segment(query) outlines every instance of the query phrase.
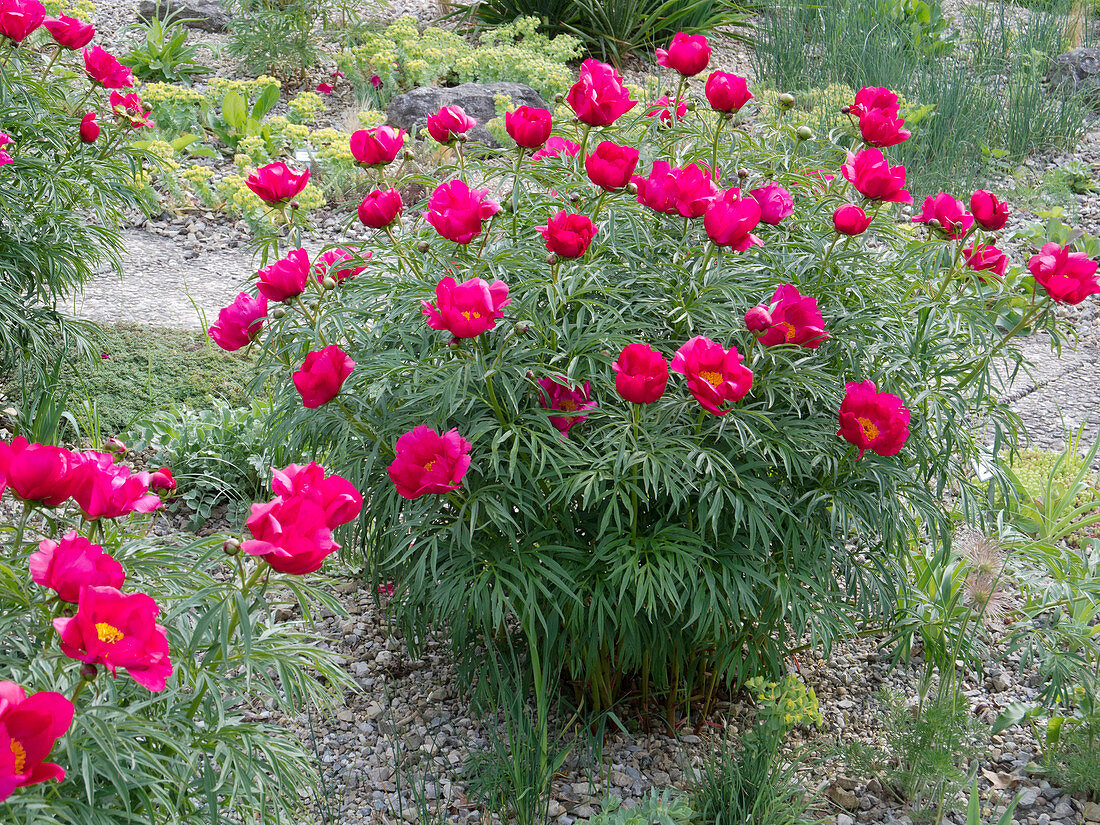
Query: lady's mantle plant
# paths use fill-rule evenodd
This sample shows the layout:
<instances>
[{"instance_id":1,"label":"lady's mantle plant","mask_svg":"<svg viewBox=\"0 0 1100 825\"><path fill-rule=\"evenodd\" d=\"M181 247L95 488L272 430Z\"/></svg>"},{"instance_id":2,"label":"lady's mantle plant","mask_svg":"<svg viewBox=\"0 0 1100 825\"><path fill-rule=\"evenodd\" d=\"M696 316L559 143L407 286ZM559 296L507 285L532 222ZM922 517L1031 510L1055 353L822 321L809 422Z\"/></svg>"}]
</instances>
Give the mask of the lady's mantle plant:
<instances>
[{"instance_id":1,"label":"lady's mantle plant","mask_svg":"<svg viewBox=\"0 0 1100 825\"><path fill-rule=\"evenodd\" d=\"M429 120L429 133L454 153L424 205L403 203L396 134L384 127L352 138L352 151L379 183L358 210L362 223L377 230L368 249L344 249L360 274L343 279L283 248L292 278L261 269L259 298L244 292L210 330L227 347L261 341L269 376L282 393L276 436L318 449L365 493L362 541L378 580L397 582L396 604L413 640L429 628L447 628L458 652L476 666L479 643L545 640L577 690L599 710L631 690L677 702L779 667L793 639L824 643L894 605L899 548L922 535L944 536L943 492L951 486L968 507L971 470L986 430L998 449L1014 432L1015 419L992 395L995 357L1017 358L1014 333L1040 324L1052 328L1051 301L1077 301L1097 290L1095 263L1067 248L1046 248L1028 263L1035 280L1025 280L994 246L1007 209L989 192L974 193L969 208L946 193L929 196L916 223L898 223L894 203L912 203L904 169L884 154L908 136L892 91L864 88L849 105L853 129L868 145L848 154L800 129L759 130L736 115L751 97L743 78L713 71L700 98L691 75L710 62L705 38L677 36L660 60L683 75L674 99L638 106L611 67L588 59L565 98L570 116L519 110L506 121L518 148L506 163L474 163L463 148L471 119L451 106ZM294 230L294 199L305 178L273 165L249 183Z\"/></svg>"}]
</instances>

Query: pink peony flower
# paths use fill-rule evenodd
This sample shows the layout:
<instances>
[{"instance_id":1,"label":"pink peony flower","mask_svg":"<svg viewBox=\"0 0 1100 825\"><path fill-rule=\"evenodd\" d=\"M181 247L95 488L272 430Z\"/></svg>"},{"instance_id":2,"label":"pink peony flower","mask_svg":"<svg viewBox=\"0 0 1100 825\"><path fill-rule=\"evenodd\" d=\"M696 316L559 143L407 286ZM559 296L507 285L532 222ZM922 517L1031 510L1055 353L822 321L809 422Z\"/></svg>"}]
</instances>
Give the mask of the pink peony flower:
<instances>
[{"instance_id":1,"label":"pink peony flower","mask_svg":"<svg viewBox=\"0 0 1100 825\"><path fill-rule=\"evenodd\" d=\"M441 435L427 425L420 425L400 436L395 447L395 458L388 468L388 473L399 494L406 499L414 499L427 494L441 494L459 488L471 462L469 452L472 445L461 437L455 428Z\"/></svg>"},{"instance_id":2,"label":"pink peony flower","mask_svg":"<svg viewBox=\"0 0 1100 825\"><path fill-rule=\"evenodd\" d=\"M470 189L464 181L457 179L437 186L429 200L429 210L424 217L441 236L458 244L467 244L482 231L483 222L500 211L500 204L487 196L488 190Z\"/></svg>"},{"instance_id":3,"label":"pink peony flower","mask_svg":"<svg viewBox=\"0 0 1100 825\"><path fill-rule=\"evenodd\" d=\"M326 513L318 502L307 497L296 497L285 498L278 496L270 502L253 504L246 526L254 538L241 542L241 550L247 554L261 557L276 571L293 575L304 575L319 570L325 559L341 546L333 540L331 529L326 522Z\"/></svg>"},{"instance_id":4,"label":"pink peony flower","mask_svg":"<svg viewBox=\"0 0 1100 825\"><path fill-rule=\"evenodd\" d=\"M319 350L309 352L300 368L293 373L292 379L295 387L301 395L305 408L314 409L331 401L340 391L344 383L357 364L337 345L331 345Z\"/></svg>"},{"instance_id":5,"label":"pink peony flower","mask_svg":"<svg viewBox=\"0 0 1100 825\"><path fill-rule=\"evenodd\" d=\"M258 271L257 291L269 301L284 302L301 294L305 289L310 275L310 263L308 254L303 247L291 251L283 258Z\"/></svg>"},{"instance_id":6,"label":"pink peony flower","mask_svg":"<svg viewBox=\"0 0 1100 825\"><path fill-rule=\"evenodd\" d=\"M747 80L743 77L723 71L714 71L709 75L705 85L705 93L708 101L713 109L723 112L732 113L739 111L746 103L754 97L748 90Z\"/></svg>"},{"instance_id":7,"label":"pink peony flower","mask_svg":"<svg viewBox=\"0 0 1100 825\"><path fill-rule=\"evenodd\" d=\"M29 442L23 436L15 436L10 443L0 442L0 495L7 489L24 502L32 502L49 507L58 506L69 498L72 492L72 472L80 463L79 457L69 450L55 446Z\"/></svg>"},{"instance_id":8,"label":"pink peony flower","mask_svg":"<svg viewBox=\"0 0 1100 825\"><path fill-rule=\"evenodd\" d=\"M207 331L212 340L221 348L228 351L235 351L248 345L257 338L261 330L268 311L267 298L261 295L255 297L246 292L240 292L231 305L221 310L216 321Z\"/></svg>"},{"instance_id":9,"label":"pink peony flower","mask_svg":"<svg viewBox=\"0 0 1100 825\"><path fill-rule=\"evenodd\" d=\"M590 382L585 382L582 386L570 387L565 384L566 379L561 375L556 378L542 378L537 381L540 388L540 403L543 408L556 412L564 412L568 415L549 415L549 422L565 436L568 436L569 429L587 419L590 410L598 408L598 403L591 396Z\"/></svg>"},{"instance_id":10,"label":"pink peony flower","mask_svg":"<svg viewBox=\"0 0 1100 825\"><path fill-rule=\"evenodd\" d=\"M980 227L988 231L997 231L1003 228L1007 222L1009 211L1008 205L1002 202L992 193L987 190L977 190L970 197L970 210Z\"/></svg>"},{"instance_id":11,"label":"pink peony flower","mask_svg":"<svg viewBox=\"0 0 1100 825\"><path fill-rule=\"evenodd\" d=\"M891 456L899 453L909 434L910 411L896 395L878 391L874 381L865 381L861 383L846 383L846 394L840 408L839 416L840 426L839 435L859 448L857 459L862 458L864 451L868 449L882 456Z\"/></svg>"},{"instance_id":12,"label":"pink peony flower","mask_svg":"<svg viewBox=\"0 0 1100 825\"><path fill-rule=\"evenodd\" d=\"M833 212L833 224L836 231L841 234L852 236L859 235L866 231L872 221L872 217L867 215L861 207L853 204L845 204Z\"/></svg>"},{"instance_id":13,"label":"pink peony flower","mask_svg":"<svg viewBox=\"0 0 1100 825\"><path fill-rule=\"evenodd\" d=\"M605 191L614 191L624 188L630 181L639 159L639 150L631 147L621 146L610 141L603 141L585 159L585 170L590 180Z\"/></svg>"},{"instance_id":14,"label":"pink peony flower","mask_svg":"<svg viewBox=\"0 0 1100 825\"><path fill-rule=\"evenodd\" d=\"M750 190L749 195L760 204L761 215L760 220L770 225L778 225L780 221L790 216L793 212L793 199L789 191L774 183L770 183L762 187Z\"/></svg>"},{"instance_id":15,"label":"pink peony flower","mask_svg":"<svg viewBox=\"0 0 1100 825\"><path fill-rule=\"evenodd\" d=\"M45 8L38 0L0 0L0 35L19 44L42 25L45 17Z\"/></svg>"},{"instance_id":16,"label":"pink peony flower","mask_svg":"<svg viewBox=\"0 0 1100 825\"><path fill-rule=\"evenodd\" d=\"M307 185L310 175L309 168L302 172L296 172L282 162L275 162L261 167L253 171L246 180L246 186L268 205L276 205L286 203L299 194Z\"/></svg>"},{"instance_id":17,"label":"pink peony flower","mask_svg":"<svg viewBox=\"0 0 1100 825\"><path fill-rule=\"evenodd\" d=\"M671 364L671 370L683 374L687 380L688 389L700 404L709 412L717 416L722 416L730 412L732 403L744 397L752 387L752 372L742 364L742 357L735 347L726 350L719 344L703 336L695 336L677 350Z\"/></svg>"},{"instance_id":18,"label":"pink peony flower","mask_svg":"<svg viewBox=\"0 0 1100 825\"><path fill-rule=\"evenodd\" d=\"M817 307L817 298L801 295L796 287L790 284L782 284L775 290L769 307L756 307L755 326L746 313L746 324L758 337L761 344L768 347L784 344L816 349L829 334L824 330L822 315ZM764 310L768 322L764 325L760 324L761 315L758 310Z\"/></svg>"},{"instance_id":19,"label":"pink peony flower","mask_svg":"<svg viewBox=\"0 0 1100 825\"><path fill-rule=\"evenodd\" d=\"M1003 252L993 245L983 245L975 243L963 250L966 265L971 269L977 272L991 272L999 279L1003 279L1007 265L1007 258Z\"/></svg>"},{"instance_id":20,"label":"pink peony flower","mask_svg":"<svg viewBox=\"0 0 1100 825\"><path fill-rule=\"evenodd\" d=\"M947 238L956 239L965 235L974 222L973 216L967 212L963 203L943 191L934 196L927 196L923 204L922 213L911 220L917 222L929 224L940 231Z\"/></svg>"},{"instance_id":21,"label":"pink peony flower","mask_svg":"<svg viewBox=\"0 0 1100 825\"><path fill-rule=\"evenodd\" d=\"M1027 265L1037 283L1041 285L1052 299L1057 303L1079 304L1090 295L1100 293L1100 285L1097 280L1096 274L1098 266L1097 262L1088 258L1084 253L1071 251L1071 245L1063 246L1050 242L1043 245L1039 253L1031 258Z\"/></svg>"},{"instance_id":22,"label":"pink peony flower","mask_svg":"<svg viewBox=\"0 0 1100 825\"><path fill-rule=\"evenodd\" d=\"M679 31L673 38L668 49L656 49L656 62L660 65L672 69L686 77L691 77L705 70L710 62L711 50L706 37L702 35L689 35Z\"/></svg>"},{"instance_id":23,"label":"pink peony flower","mask_svg":"<svg viewBox=\"0 0 1100 825\"><path fill-rule=\"evenodd\" d=\"M662 354L648 345L640 343L633 343L624 347L614 365L616 391L627 401L636 404L650 404L658 400L664 393L669 376L668 364Z\"/></svg>"},{"instance_id":24,"label":"pink peony flower","mask_svg":"<svg viewBox=\"0 0 1100 825\"><path fill-rule=\"evenodd\" d=\"M576 156L580 149L580 145L558 136L553 136L548 138L543 148L533 153L532 158L534 160L565 155L571 157Z\"/></svg>"},{"instance_id":25,"label":"pink peony flower","mask_svg":"<svg viewBox=\"0 0 1100 825\"><path fill-rule=\"evenodd\" d=\"M840 168L843 175L865 198L890 202L912 203L912 196L902 188L905 184L905 167L900 165L891 167L878 148L865 148L856 153L848 153L846 163Z\"/></svg>"},{"instance_id":26,"label":"pink peony flower","mask_svg":"<svg viewBox=\"0 0 1100 825\"><path fill-rule=\"evenodd\" d=\"M447 144L456 140L459 135L464 135L477 125L477 121L471 117L459 106L444 106L437 112L427 118L427 128L431 137L441 144Z\"/></svg>"},{"instance_id":27,"label":"pink peony flower","mask_svg":"<svg viewBox=\"0 0 1100 825\"><path fill-rule=\"evenodd\" d=\"M130 69L120 64L117 59L97 45L89 49L84 49L83 56L86 73L93 82L107 89L113 89L128 88L133 86L133 81Z\"/></svg>"},{"instance_id":28,"label":"pink peony flower","mask_svg":"<svg viewBox=\"0 0 1100 825\"><path fill-rule=\"evenodd\" d=\"M96 112L87 112L83 117L79 129L79 137L81 141L88 144L93 143L97 140L101 132L100 127L96 122Z\"/></svg>"},{"instance_id":29,"label":"pink peony flower","mask_svg":"<svg viewBox=\"0 0 1100 825\"><path fill-rule=\"evenodd\" d=\"M497 320L503 316L502 309L510 303L507 284L498 279L491 284L480 278L474 278L459 284L452 277L445 277L436 284L436 305L422 301L422 312L427 318L427 324L432 329L449 331L456 338L467 338L474 337L494 328Z\"/></svg>"},{"instance_id":30,"label":"pink peony flower","mask_svg":"<svg viewBox=\"0 0 1100 825\"><path fill-rule=\"evenodd\" d=\"M743 198L739 189L734 188L725 191L715 198L704 216L704 227L710 240L717 245L729 247L736 251L744 251L755 245L762 244L761 239L750 233L758 225L761 215L761 208L759 203L752 197Z\"/></svg>"},{"instance_id":31,"label":"pink peony flower","mask_svg":"<svg viewBox=\"0 0 1100 825\"><path fill-rule=\"evenodd\" d=\"M662 123L670 126L673 122L673 116L670 107L673 105L671 100L666 96L662 96L654 101L647 109L645 113L647 117L659 117ZM686 115L687 109L687 105L685 101L679 101L676 107L676 111L675 120L682 120Z\"/></svg>"},{"instance_id":32,"label":"pink peony flower","mask_svg":"<svg viewBox=\"0 0 1100 825\"><path fill-rule=\"evenodd\" d=\"M27 696L23 688L12 681L0 681L0 804L9 798L16 788L29 786L51 780L63 780L66 772L60 766L44 761L56 743L70 728L74 714L74 707L71 701L60 693L43 691Z\"/></svg>"},{"instance_id":33,"label":"pink peony flower","mask_svg":"<svg viewBox=\"0 0 1100 825\"><path fill-rule=\"evenodd\" d=\"M553 126L551 112L545 109L526 106L520 106L515 111L505 114L505 124L507 132L515 141L518 146L528 149L537 149L543 146L549 137Z\"/></svg>"},{"instance_id":34,"label":"pink peony flower","mask_svg":"<svg viewBox=\"0 0 1100 825\"><path fill-rule=\"evenodd\" d=\"M341 283L362 273L366 267L358 265L340 266L340 261L347 261L359 257L364 261L369 261L374 253L367 251L362 257L359 249L337 248L326 251L319 255L314 264L313 270L319 283L323 282L325 277L331 276L337 283Z\"/></svg>"},{"instance_id":35,"label":"pink peony flower","mask_svg":"<svg viewBox=\"0 0 1100 825\"><path fill-rule=\"evenodd\" d=\"M72 497L80 508L84 518L89 521L118 518L135 512L148 513L162 506L161 498L148 490L149 475L145 473L132 473L131 468L125 465L116 465L112 455L95 451L87 451L78 455L80 464L71 471Z\"/></svg>"},{"instance_id":36,"label":"pink peony flower","mask_svg":"<svg viewBox=\"0 0 1100 825\"><path fill-rule=\"evenodd\" d=\"M88 44L94 36L95 28L91 25L74 18L62 15L58 17L45 20L44 25L60 47L74 51L82 48Z\"/></svg>"},{"instance_id":37,"label":"pink peony flower","mask_svg":"<svg viewBox=\"0 0 1100 825\"><path fill-rule=\"evenodd\" d=\"M350 150L356 162L364 166L373 167L381 167L392 163L404 147L405 131L386 125L381 125L375 128L355 131L349 141Z\"/></svg>"},{"instance_id":38,"label":"pink peony flower","mask_svg":"<svg viewBox=\"0 0 1100 825\"><path fill-rule=\"evenodd\" d=\"M586 215L570 214L562 210L549 219L548 224L535 228L544 238L548 250L564 258L577 258L584 255L598 231L597 227Z\"/></svg>"},{"instance_id":39,"label":"pink peony flower","mask_svg":"<svg viewBox=\"0 0 1100 825\"><path fill-rule=\"evenodd\" d=\"M82 585L121 587L125 579L125 574L120 563L96 544L74 531L69 531L58 543L47 539L41 542L37 551L29 557L29 568L32 580L39 585L56 591L58 598L64 602L77 603Z\"/></svg>"},{"instance_id":40,"label":"pink peony flower","mask_svg":"<svg viewBox=\"0 0 1100 825\"><path fill-rule=\"evenodd\" d=\"M402 214L404 205L398 190L391 188L384 190L375 190L368 194L359 205L358 210L359 219L365 226L376 229L382 229L392 224Z\"/></svg>"},{"instance_id":41,"label":"pink peony flower","mask_svg":"<svg viewBox=\"0 0 1100 825\"><path fill-rule=\"evenodd\" d=\"M570 88L565 100L581 121L590 126L609 126L622 115L637 105L637 101L631 99L622 78L614 68L589 57L582 63L577 82Z\"/></svg>"}]
</instances>

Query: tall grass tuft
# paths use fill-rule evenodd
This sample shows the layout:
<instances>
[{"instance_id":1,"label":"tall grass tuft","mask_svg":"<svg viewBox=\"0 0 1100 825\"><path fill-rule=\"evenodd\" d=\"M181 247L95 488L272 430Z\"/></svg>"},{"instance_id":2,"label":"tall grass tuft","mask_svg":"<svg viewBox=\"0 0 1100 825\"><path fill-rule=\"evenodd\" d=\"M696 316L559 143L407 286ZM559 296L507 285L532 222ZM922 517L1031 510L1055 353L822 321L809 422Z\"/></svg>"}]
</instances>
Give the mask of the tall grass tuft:
<instances>
[{"instance_id":1,"label":"tall grass tuft","mask_svg":"<svg viewBox=\"0 0 1100 825\"><path fill-rule=\"evenodd\" d=\"M934 0L928 2L929 18L906 14L907 5L885 0L819 0L813 4L783 0L759 21L755 71L764 84L799 95L840 83L849 87L886 86L900 93L910 111L923 111L910 140L893 149L898 159L915 172L911 179L919 193L938 187L947 179L968 187L981 179L992 157L1016 163L1034 151L1072 146L1083 132L1084 101L1065 89L1048 88L1044 81L1053 58L1082 39L1082 8L1072 0L1052 0L1043 7L1010 14L1003 3L988 1L967 6L958 19L948 25Z\"/></svg>"}]
</instances>

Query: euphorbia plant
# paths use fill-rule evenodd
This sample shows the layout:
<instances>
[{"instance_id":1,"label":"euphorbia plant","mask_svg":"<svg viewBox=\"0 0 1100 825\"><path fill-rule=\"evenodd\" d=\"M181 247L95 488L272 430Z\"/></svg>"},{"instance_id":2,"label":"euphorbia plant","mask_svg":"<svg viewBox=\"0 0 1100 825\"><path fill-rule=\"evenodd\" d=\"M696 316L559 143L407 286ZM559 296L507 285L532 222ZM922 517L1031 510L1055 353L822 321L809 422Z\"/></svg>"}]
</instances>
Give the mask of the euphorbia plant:
<instances>
[{"instance_id":1,"label":"euphorbia plant","mask_svg":"<svg viewBox=\"0 0 1100 825\"><path fill-rule=\"evenodd\" d=\"M381 193L368 195L360 215L375 228L371 261L359 275L293 304L264 326L265 370L282 397L275 436L319 449L366 494L361 537L377 580L397 583L393 606L414 640L430 628L445 629L468 665L480 662L479 645L512 635L549 645L577 693L600 710L627 693L663 694L669 707L764 670L776 672L796 638L826 645L858 623L884 614L894 603L900 547L921 536L940 535L948 519L940 495L950 486L968 506L971 470L987 426L996 449L1014 432L1014 417L989 393L995 352L1019 357L997 320L1003 314L1051 325L1041 287L1030 309L1019 279L983 281L968 272L962 246L991 240L987 217L931 233L900 222L896 202L910 203L903 169L873 144L853 153L781 127L772 133L740 126L736 112L751 98L742 80L716 72L704 88L686 76L678 98L692 101L683 119L647 118L611 67L587 61L566 100L578 120L559 110L545 149L511 163L478 163L457 154L420 207L380 211ZM303 358L338 345L355 367L329 400L308 410L290 380ZM904 138L887 90L867 90L853 104L884 110L872 143ZM1084 266L1046 249L1032 268L1059 286ZM585 218L583 239L561 247L549 245L564 215Z\"/></svg>"}]
</instances>

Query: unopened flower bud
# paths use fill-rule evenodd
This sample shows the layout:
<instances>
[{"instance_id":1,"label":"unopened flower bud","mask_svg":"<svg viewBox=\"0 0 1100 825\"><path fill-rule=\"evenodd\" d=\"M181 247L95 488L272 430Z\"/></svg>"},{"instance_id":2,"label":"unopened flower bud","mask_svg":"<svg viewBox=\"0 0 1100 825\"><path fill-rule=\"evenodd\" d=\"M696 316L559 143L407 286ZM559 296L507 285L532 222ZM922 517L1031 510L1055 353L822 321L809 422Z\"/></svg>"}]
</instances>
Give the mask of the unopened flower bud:
<instances>
[{"instance_id":1,"label":"unopened flower bud","mask_svg":"<svg viewBox=\"0 0 1100 825\"><path fill-rule=\"evenodd\" d=\"M558 263L559 257L555 253L551 253L546 256L546 262L552 266Z\"/></svg>"},{"instance_id":2,"label":"unopened flower bud","mask_svg":"<svg viewBox=\"0 0 1100 825\"><path fill-rule=\"evenodd\" d=\"M294 210L300 209L300 202L297 200L292 200L290 203L290 208Z\"/></svg>"},{"instance_id":3,"label":"unopened flower bud","mask_svg":"<svg viewBox=\"0 0 1100 825\"><path fill-rule=\"evenodd\" d=\"M531 371L527 371L525 376L529 379L533 379L535 377L533 372Z\"/></svg>"},{"instance_id":4,"label":"unopened flower bud","mask_svg":"<svg viewBox=\"0 0 1100 825\"><path fill-rule=\"evenodd\" d=\"M223 543L223 552L227 555L231 556L236 555L241 550L241 542L235 538L229 537Z\"/></svg>"},{"instance_id":5,"label":"unopened flower bud","mask_svg":"<svg viewBox=\"0 0 1100 825\"><path fill-rule=\"evenodd\" d=\"M126 444L119 439L114 437L107 439L104 445L104 449L111 453L125 454L128 450Z\"/></svg>"},{"instance_id":6,"label":"unopened flower bud","mask_svg":"<svg viewBox=\"0 0 1100 825\"><path fill-rule=\"evenodd\" d=\"M601 353L603 357L610 357L610 351L606 349L602 349Z\"/></svg>"},{"instance_id":7,"label":"unopened flower bud","mask_svg":"<svg viewBox=\"0 0 1100 825\"><path fill-rule=\"evenodd\" d=\"M842 106L840 110L841 113L847 115L851 112L851 106L846 104L846 105Z\"/></svg>"},{"instance_id":8,"label":"unopened flower bud","mask_svg":"<svg viewBox=\"0 0 1100 825\"><path fill-rule=\"evenodd\" d=\"M421 240L417 245L417 250L422 253L427 253L430 248L430 244L426 241Z\"/></svg>"},{"instance_id":9,"label":"unopened flower bud","mask_svg":"<svg viewBox=\"0 0 1100 825\"><path fill-rule=\"evenodd\" d=\"M558 93L554 95L553 99L555 103L562 103L564 100L564 93Z\"/></svg>"},{"instance_id":10,"label":"unopened flower bud","mask_svg":"<svg viewBox=\"0 0 1100 825\"><path fill-rule=\"evenodd\" d=\"M813 133L809 126L803 125L796 130L796 135L799 140L804 141L809 140L813 137Z\"/></svg>"},{"instance_id":11,"label":"unopened flower bud","mask_svg":"<svg viewBox=\"0 0 1100 825\"><path fill-rule=\"evenodd\" d=\"M84 681L91 681L95 680L99 673L99 669L97 665L89 662L82 665L79 672L81 677Z\"/></svg>"},{"instance_id":12,"label":"unopened flower bud","mask_svg":"<svg viewBox=\"0 0 1100 825\"><path fill-rule=\"evenodd\" d=\"M528 323L520 323L515 325L515 330L517 334L524 335L528 333L530 328Z\"/></svg>"},{"instance_id":13,"label":"unopened flower bud","mask_svg":"<svg viewBox=\"0 0 1100 825\"><path fill-rule=\"evenodd\" d=\"M326 291L330 291L336 288L337 283L335 279L330 276L323 278L322 285Z\"/></svg>"},{"instance_id":14,"label":"unopened flower bud","mask_svg":"<svg viewBox=\"0 0 1100 825\"><path fill-rule=\"evenodd\" d=\"M469 139L468 135L464 133L456 134L454 139L461 143L466 143Z\"/></svg>"},{"instance_id":15,"label":"unopened flower bud","mask_svg":"<svg viewBox=\"0 0 1100 825\"><path fill-rule=\"evenodd\" d=\"M696 103L693 101L688 101L685 105L687 111L696 111Z\"/></svg>"},{"instance_id":16,"label":"unopened flower bud","mask_svg":"<svg viewBox=\"0 0 1100 825\"><path fill-rule=\"evenodd\" d=\"M750 173L748 169L742 168L737 169L737 176L742 180L749 177Z\"/></svg>"},{"instance_id":17,"label":"unopened flower bud","mask_svg":"<svg viewBox=\"0 0 1100 825\"><path fill-rule=\"evenodd\" d=\"M403 153L403 158L406 160L412 160L415 156L412 150L406 149Z\"/></svg>"},{"instance_id":18,"label":"unopened flower bud","mask_svg":"<svg viewBox=\"0 0 1100 825\"><path fill-rule=\"evenodd\" d=\"M570 201L575 204L580 202L582 200L582 196L578 193L572 193L570 196Z\"/></svg>"},{"instance_id":19,"label":"unopened flower bud","mask_svg":"<svg viewBox=\"0 0 1100 825\"><path fill-rule=\"evenodd\" d=\"M638 190L637 184L632 181L627 184L625 188L628 193L636 195Z\"/></svg>"},{"instance_id":20,"label":"unopened flower bud","mask_svg":"<svg viewBox=\"0 0 1100 825\"><path fill-rule=\"evenodd\" d=\"M277 320L285 316L287 311L285 306L284 307L282 304L275 306L271 313L273 318Z\"/></svg>"},{"instance_id":21,"label":"unopened flower bud","mask_svg":"<svg viewBox=\"0 0 1100 825\"><path fill-rule=\"evenodd\" d=\"M795 102L794 96L788 93L783 93L778 96L778 101L780 108L785 109L791 108Z\"/></svg>"},{"instance_id":22,"label":"unopened flower bud","mask_svg":"<svg viewBox=\"0 0 1100 825\"><path fill-rule=\"evenodd\" d=\"M764 333L773 326L773 320L767 307L759 305L748 310L745 314L745 322L748 329L755 334L759 335Z\"/></svg>"}]
</instances>

